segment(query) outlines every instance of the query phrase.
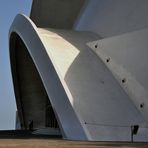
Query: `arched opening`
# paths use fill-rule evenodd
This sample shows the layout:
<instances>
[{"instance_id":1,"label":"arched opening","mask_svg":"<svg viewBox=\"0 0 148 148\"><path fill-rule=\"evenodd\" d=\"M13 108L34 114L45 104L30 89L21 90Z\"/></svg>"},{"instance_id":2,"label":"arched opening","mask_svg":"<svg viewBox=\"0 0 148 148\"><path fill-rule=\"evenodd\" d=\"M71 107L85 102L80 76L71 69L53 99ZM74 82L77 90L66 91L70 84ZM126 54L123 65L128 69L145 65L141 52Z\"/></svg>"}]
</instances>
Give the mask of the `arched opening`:
<instances>
[{"instance_id":1,"label":"arched opening","mask_svg":"<svg viewBox=\"0 0 148 148\"><path fill-rule=\"evenodd\" d=\"M33 130L45 128L59 129L59 126L51 104L47 94L40 76L36 67L27 49L27 48L22 40L16 33L12 33L10 37L10 58L12 74L13 81L17 107L18 111L19 120L21 128L22 129L28 130L29 129Z\"/></svg>"}]
</instances>

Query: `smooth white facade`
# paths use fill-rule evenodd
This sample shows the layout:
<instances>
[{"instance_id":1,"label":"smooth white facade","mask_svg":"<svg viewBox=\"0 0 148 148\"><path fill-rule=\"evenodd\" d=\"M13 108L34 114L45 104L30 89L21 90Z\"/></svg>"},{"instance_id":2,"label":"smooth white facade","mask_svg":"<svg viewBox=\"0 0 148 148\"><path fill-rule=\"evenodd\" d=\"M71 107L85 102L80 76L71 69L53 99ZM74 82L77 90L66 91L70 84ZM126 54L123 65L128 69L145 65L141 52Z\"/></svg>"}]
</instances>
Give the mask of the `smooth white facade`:
<instances>
[{"instance_id":1,"label":"smooth white facade","mask_svg":"<svg viewBox=\"0 0 148 148\"><path fill-rule=\"evenodd\" d=\"M60 129L63 137L69 139L79 140L112 141L148 141L148 121L147 117L148 113L147 108L147 88L147 60L148 46L146 41L148 33L147 29L143 30L139 30L147 27L148 22L144 22L148 13L144 8L148 5L148 1L131 1L127 0L123 1L112 0L108 2L101 0L91 0L86 2L84 7L82 8L81 13L77 20L75 20L74 30L58 29L51 29L50 27L42 28L37 27L30 19L22 15L18 15L15 19L10 29L10 36L13 46L15 49L14 40L11 36L14 32L22 39L38 71L57 118ZM138 130L135 135L132 130L134 126L138 126ZM139 31L131 32L138 29ZM139 10L137 7L140 5ZM123 35L119 34L127 33Z\"/></svg>"}]
</instances>

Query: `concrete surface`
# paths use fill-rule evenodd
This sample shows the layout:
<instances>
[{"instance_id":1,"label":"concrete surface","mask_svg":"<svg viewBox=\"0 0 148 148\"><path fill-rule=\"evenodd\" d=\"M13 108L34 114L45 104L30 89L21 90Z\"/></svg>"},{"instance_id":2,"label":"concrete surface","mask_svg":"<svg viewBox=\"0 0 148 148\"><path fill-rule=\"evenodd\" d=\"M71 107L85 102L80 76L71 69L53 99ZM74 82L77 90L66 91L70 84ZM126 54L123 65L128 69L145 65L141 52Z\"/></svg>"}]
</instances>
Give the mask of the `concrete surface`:
<instances>
[{"instance_id":1,"label":"concrete surface","mask_svg":"<svg viewBox=\"0 0 148 148\"><path fill-rule=\"evenodd\" d=\"M45 125L44 112L43 110L44 106L44 99L45 93L44 86L55 112L62 135L65 139L77 140L116 141L132 141L132 132L131 128L133 125L137 125L146 127L147 124L138 110L131 101L129 97L120 85L111 72L96 54L86 44L99 38L97 35L89 32L81 32L65 30L58 30L47 28L37 28L30 19L19 14L15 19L11 27L10 33L15 31L19 37L15 38L12 34L10 40L13 45L10 49L11 53L10 55L11 59L12 70L14 81L14 86L18 86L18 88L14 90L20 92L20 97L18 97L22 103L22 107L19 103L18 106L23 109L25 123L31 118L35 121L35 128L40 128ZM24 45L28 48L24 48L13 43L17 42L24 42ZM24 50L28 51L28 57L25 53ZM35 64L30 69L29 68L31 64ZM23 60L30 62L28 65ZM13 56L16 52L18 56ZM18 60L15 64L14 59ZM14 79L17 79L19 86L15 80ZM16 66L17 70L12 68ZM22 41L18 40L21 38Z\"/></svg>"},{"instance_id":2,"label":"concrete surface","mask_svg":"<svg viewBox=\"0 0 148 148\"><path fill-rule=\"evenodd\" d=\"M14 52L16 48L15 45L16 37L16 33L15 35L11 32L16 32L22 39L25 43L28 50L31 56L35 56L31 59L35 60L35 65L39 65L36 67L38 70L40 75L43 82L45 88L50 99L51 103L54 108L55 113L58 120L59 125L62 132L62 135L67 138L73 139L87 139L81 124L80 123L79 119L74 111L64 90L63 85L60 80L50 59L47 54L45 48L42 43L38 33L37 28L29 18L27 18L21 15L18 15L11 27L10 32L12 39L10 44L11 46L11 50L10 51L13 56L11 56L11 63L13 63L12 70L15 73L12 73L14 79L15 85L15 94L20 93L20 87L17 82L19 80L16 74L15 64L15 59ZM18 106L23 109L21 105L21 95L16 95L16 99L20 100L20 104ZM37 99L34 103L35 106ZM29 108L25 108L26 110ZM19 117L23 117L23 115L21 116ZM36 114L38 114L37 111Z\"/></svg>"},{"instance_id":3,"label":"concrete surface","mask_svg":"<svg viewBox=\"0 0 148 148\"><path fill-rule=\"evenodd\" d=\"M146 0L111 0L107 1L103 0L88 0L88 2L85 6L79 18L76 22L74 29L82 31L89 31L97 33L102 37L104 38L113 36L117 35L121 35L121 34L138 30L143 29L148 27L148 18L147 20L148 14L148 1Z\"/></svg>"},{"instance_id":4,"label":"concrete surface","mask_svg":"<svg viewBox=\"0 0 148 148\"><path fill-rule=\"evenodd\" d=\"M71 29L81 10L82 7L85 2L85 0L43 0L34 0L32 6L32 8L31 12L30 17L35 23L38 27L45 27L58 28L67 29Z\"/></svg>"},{"instance_id":5,"label":"concrete surface","mask_svg":"<svg viewBox=\"0 0 148 148\"><path fill-rule=\"evenodd\" d=\"M147 139L148 135L146 131L147 123L143 115L130 99L131 95L123 88L113 74L116 70L108 67L103 63L100 57L86 45L89 42L100 39L100 37L107 37L144 28L148 23L145 21L148 13L147 8L148 2L144 0L139 1L121 0L112 0L108 3L101 0L91 0L87 2L82 12L81 9L85 0L75 0L71 1L67 0L34 0L32 9L31 18L35 23L25 16L19 15L15 18L10 30L10 53L15 92L20 121L24 128L28 127L28 121L34 120L34 128L41 128L46 126L46 100L50 101L60 128L62 135L65 139L77 140L116 141L133 141L133 135L132 127L136 125L141 128L145 128L137 132ZM144 62L147 63L147 52L138 49L143 47L147 50L147 44L137 47L137 43L128 44L126 48L127 53L122 57L123 51L118 49L123 42L118 40L119 46L116 53L113 48L114 54L119 54L119 64L122 59L125 66L133 69L140 79L143 78L145 84L147 77L147 64L142 65L146 72L141 73L141 69L137 69L138 65L136 61L142 59L145 52ZM140 105L145 106L147 101L147 96L143 95L146 90L140 93L138 89L137 94L141 94L138 98ZM130 48L136 48L142 56L139 58L135 57L134 65L130 66L132 59L132 55L139 55ZM74 28L80 31L66 30L58 30L60 29L71 29L75 21L76 23ZM107 46L107 50L113 51L109 48L117 44L113 41L112 46ZM95 33L82 32L82 30L94 32L99 34L97 37ZM81 10L82 13L77 22L76 19ZM144 41L145 36L140 36L140 40ZM136 91L131 86L133 95ZM119 72L121 67L117 66L116 68ZM139 140L145 140L144 137ZM51 28L59 28L57 30ZM125 55L131 52L128 56Z\"/></svg>"}]
</instances>

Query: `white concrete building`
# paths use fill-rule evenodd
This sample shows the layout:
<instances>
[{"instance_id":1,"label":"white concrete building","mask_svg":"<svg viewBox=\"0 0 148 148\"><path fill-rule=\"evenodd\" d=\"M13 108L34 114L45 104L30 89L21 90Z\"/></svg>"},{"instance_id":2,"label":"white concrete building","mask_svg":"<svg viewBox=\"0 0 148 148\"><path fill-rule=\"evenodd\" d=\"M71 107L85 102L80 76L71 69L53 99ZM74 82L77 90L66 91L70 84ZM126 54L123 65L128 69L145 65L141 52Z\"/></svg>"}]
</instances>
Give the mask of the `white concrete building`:
<instances>
[{"instance_id":1,"label":"white concrete building","mask_svg":"<svg viewBox=\"0 0 148 148\"><path fill-rule=\"evenodd\" d=\"M24 129L33 129L35 134L49 134L61 135L64 139L79 140L106 141L148 141L148 47L148 0L43 0L33 0L31 13L29 18L21 14L17 15L10 29L9 37L10 43L10 57L14 87L18 113L17 124L17 128Z\"/></svg>"}]
</instances>

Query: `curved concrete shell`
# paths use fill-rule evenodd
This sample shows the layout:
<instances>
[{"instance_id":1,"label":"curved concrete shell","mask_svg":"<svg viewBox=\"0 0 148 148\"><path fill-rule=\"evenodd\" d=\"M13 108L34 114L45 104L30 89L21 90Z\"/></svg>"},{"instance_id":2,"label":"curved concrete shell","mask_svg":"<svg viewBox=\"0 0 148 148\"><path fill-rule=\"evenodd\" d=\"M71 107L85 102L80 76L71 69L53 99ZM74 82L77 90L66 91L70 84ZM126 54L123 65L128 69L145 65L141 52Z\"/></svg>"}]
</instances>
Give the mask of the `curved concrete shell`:
<instances>
[{"instance_id":1,"label":"curved concrete shell","mask_svg":"<svg viewBox=\"0 0 148 148\"><path fill-rule=\"evenodd\" d=\"M127 34L111 38L103 39L97 34L91 32L70 30L76 18L75 14L80 10L84 1L80 0L76 10L71 10L72 18L68 24L64 19L70 18L68 14L64 10L65 18L57 24L57 16L50 25L56 28L65 28L63 29L55 29L49 28L46 18L49 14L44 18L43 12L38 14L42 18L40 22L34 12L31 13L32 20L34 20L36 25L27 17L23 15L17 15L10 29L9 35L10 41L10 57L11 67L19 119L21 129L32 129L39 133L49 133L61 134L63 138L75 140L118 141L148 141L147 116L147 102L146 81L144 82L137 71L140 65L135 66L136 57L133 61L130 58L133 52L138 58L139 50L144 43L146 48L145 40L140 40L139 36L143 38L147 36L147 30ZM39 10L38 5L43 1L34 1L33 7ZM67 8L73 8L67 0ZM133 46L135 39L139 46ZM81 29L82 21L77 27ZM142 48L143 54L148 52ZM142 64L142 70L145 66L142 62L138 62ZM141 54L146 62L146 57ZM62 12L62 8L60 8L59 12ZM46 7L46 2L46 1L43 6ZM135 81L134 77L138 78ZM55 3L60 2L56 0ZM136 49L131 51L130 49ZM121 52L123 55L121 58Z\"/></svg>"},{"instance_id":2,"label":"curved concrete shell","mask_svg":"<svg viewBox=\"0 0 148 148\"><path fill-rule=\"evenodd\" d=\"M21 56L21 52L20 55L14 55L12 54L17 54L19 51L14 51L17 47L15 44L16 40L22 40L24 43L29 53L32 58L35 65L39 73L48 96L54 109L56 115L59 122L59 126L60 126L64 136L65 137L73 138L79 136L80 139L87 139L87 137L85 133L84 134L85 128L82 127L82 123L81 119L76 116L76 112L73 110L72 105L72 97L64 81L58 72L58 70L52 63L49 53L44 46L42 42L42 38L40 37L39 32L36 27L29 19L24 16L18 15L14 21L10 30L11 37L10 45L12 49L11 50L12 55L11 57L12 63L16 62L18 61L14 61L15 56ZM19 82L21 84L17 84L18 79L17 81L16 79L18 78L14 78L14 84L15 84L17 88L19 85L23 85L19 87L22 87L20 91L29 96L22 97L18 96L20 103L24 101L20 99L26 99L27 97L32 98L34 98L34 100L40 97L40 99L44 99L45 95L41 93L43 92L37 92L37 94L33 94L33 92L35 92L40 88L28 88L32 86L26 86L28 87L24 88L25 86ZM18 72L17 74L23 75L22 78L25 82L24 83L25 85L26 80L31 73L29 73L30 67L25 63L21 66L27 66L24 68L20 67L20 69L21 73ZM43 123L38 124L43 121L42 117L38 116L37 121L37 128L41 128ZM36 100L39 105L35 113L33 114L39 115L37 110L38 110L43 106L39 106L43 103L38 101L40 100ZM25 62L25 61L27 57L25 57L22 55L21 59L16 59L19 61ZM12 68L13 66L15 72L17 72L17 62L16 65L12 65ZM26 119L23 119L24 125L22 125L25 129L26 127L26 122L28 122L29 121L24 121ZM32 116L28 118L37 118L32 115L33 113L27 114L28 113L25 114ZM34 102L30 102L33 106L37 106L38 105ZM32 78L30 75L31 79L35 77L35 73L32 73ZM56 38L54 37L54 32L53 35L51 33L51 38ZM32 92L26 92L31 90L30 89L36 89L31 91L34 91ZM28 103L28 109L27 107L24 109L28 110L29 109L29 105ZM20 93L18 89L16 90L18 94ZM28 80L32 83L34 83L32 80ZM18 48L20 46L24 46L22 45L18 45ZM24 114L25 110L21 112ZM26 115L22 115L23 118ZM42 121L39 121L38 117ZM43 116L42 112L40 114ZM34 123L36 125L35 120ZM52 46L49 47L52 48ZM16 76L15 74L14 77ZM69 97L70 99L67 98Z\"/></svg>"}]
</instances>

